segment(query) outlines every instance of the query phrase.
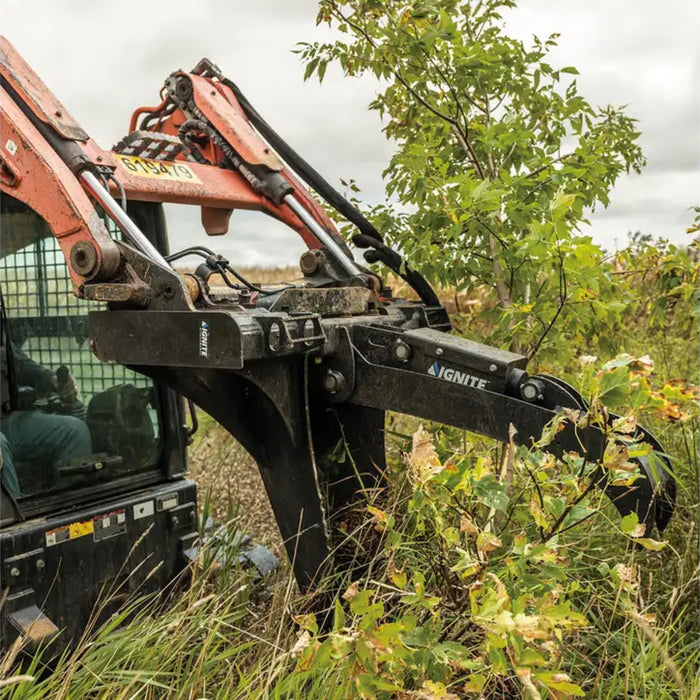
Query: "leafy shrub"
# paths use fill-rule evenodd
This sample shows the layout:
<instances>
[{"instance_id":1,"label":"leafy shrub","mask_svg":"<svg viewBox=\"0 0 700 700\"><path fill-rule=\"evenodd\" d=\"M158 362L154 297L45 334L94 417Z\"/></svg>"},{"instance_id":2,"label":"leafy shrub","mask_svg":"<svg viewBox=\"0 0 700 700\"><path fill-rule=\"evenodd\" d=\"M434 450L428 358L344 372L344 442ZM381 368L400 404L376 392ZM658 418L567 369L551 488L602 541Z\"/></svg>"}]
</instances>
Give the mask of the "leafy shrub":
<instances>
[{"instance_id":1,"label":"leafy shrub","mask_svg":"<svg viewBox=\"0 0 700 700\"><path fill-rule=\"evenodd\" d=\"M332 632L321 632L315 615L299 616L300 632L291 654L297 658L295 688L305 678L321 681L329 697L460 697L465 694L493 697L522 691L531 696L589 696L597 684L578 684L587 677L567 650L572 643L584 648L599 632L592 623L591 599L602 605L607 593L614 591L614 606L606 611L617 629L626 625L644 632L668 662L668 678L653 678L658 687L686 689L685 680L652 630L654 618L641 597L639 568L645 557L642 551L658 552L667 544L645 536L645 528L633 513L620 521L610 502L593 486L592 475L598 467L571 453L559 459L543 450L567 418L563 415L532 448L508 446L500 450L473 443L457 451L454 431L440 430L436 439L421 427L413 435L411 452L392 475L389 492L369 506L369 526L382 536L372 552L371 574L349 586L334 603ZM647 359L626 355L594 372L589 358L584 358L582 380L591 394L592 408L586 417L569 419L608 422L605 406L632 406L636 412L655 412L664 420L687 421L697 414L695 390L669 385L654 391L649 381L651 366ZM630 460L649 451L630 437L637 421L630 410L613 422L602 466L616 484L631 485L638 476ZM611 540L617 563L607 555L587 564L597 535Z\"/></svg>"}]
</instances>

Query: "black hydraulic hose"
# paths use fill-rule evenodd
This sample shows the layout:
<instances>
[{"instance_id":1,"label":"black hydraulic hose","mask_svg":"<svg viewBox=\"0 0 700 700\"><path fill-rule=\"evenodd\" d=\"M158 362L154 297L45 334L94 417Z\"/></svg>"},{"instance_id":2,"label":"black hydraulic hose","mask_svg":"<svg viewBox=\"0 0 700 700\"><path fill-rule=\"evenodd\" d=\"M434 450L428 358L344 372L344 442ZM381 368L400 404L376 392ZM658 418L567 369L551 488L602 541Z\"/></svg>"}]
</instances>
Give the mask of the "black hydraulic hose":
<instances>
[{"instance_id":1,"label":"black hydraulic hose","mask_svg":"<svg viewBox=\"0 0 700 700\"><path fill-rule=\"evenodd\" d=\"M329 204L359 229L361 233L382 242L382 236L371 223L316 170L284 141L262 117L233 82L227 79L223 79L224 84L232 90L248 118L260 133L302 179L309 185Z\"/></svg>"},{"instance_id":2,"label":"black hydraulic hose","mask_svg":"<svg viewBox=\"0 0 700 700\"><path fill-rule=\"evenodd\" d=\"M363 234L355 234L352 239L354 244L360 248L370 249L363 255L369 263L379 261L383 263L396 274L407 282L416 292L424 303L429 306L441 306L439 298L433 289L423 276L409 267L398 253L383 243Z\"/></svg>"},{"instance_id":3,"label":"black hydraulic hose","mask_svg":"<svg viewBox=\"0 0 700 700\"><path fill-rule=\"evenodd\" d=\"M222 277L227 286L235 288L230 282L226 276L227 271L242 283L246 287L262 295L271 295L278 294L290 288L295 288L295 285L287 285L273 289L265 289L247 280L234 268L230 265L229 261L222 256L203 246L193 246L166 256L165 260L169 263L190 255L196 255L204 258L211 269L217 271Z\"/></svg>"},{"instance_id":4,"label":"black hydraulic hose","mask_svg":"<svg viewBox=\"0 0 700 700\"><path fill-rule=\"evenodd\" d=\"M358 247L374 249L372 254L366 252L365 257L371 263L373 258L381 261L410 285L427 306L440 305L439 299L429 283L421 274L407 267L401 256L383 243L381 235L371 223L347 200L339 193L305 160L285 142L263 118L251 104L239 88L229 79L224 78L223 83L233 91L244 112L253 125L290 166L309 185L329 204L360 230L360 234L354 236L353 241Z\"/></svg>"}]
</instances>

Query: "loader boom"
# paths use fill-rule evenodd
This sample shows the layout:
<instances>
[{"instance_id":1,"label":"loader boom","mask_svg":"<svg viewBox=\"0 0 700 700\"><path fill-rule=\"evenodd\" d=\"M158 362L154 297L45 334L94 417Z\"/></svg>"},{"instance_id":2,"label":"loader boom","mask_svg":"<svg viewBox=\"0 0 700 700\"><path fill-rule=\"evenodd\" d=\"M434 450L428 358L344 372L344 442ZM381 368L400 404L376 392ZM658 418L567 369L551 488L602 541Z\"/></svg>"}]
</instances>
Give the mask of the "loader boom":
<instances>
[{"instance_id":1,"label":"loader boom","mask_svg":"<svg viewBox=\"0 0 700 700\"><path fill-rule=\"evenodd\" d=\"M89 334L95 355L102 361L126 365L177 391L205 410L241 442L257 461L299 585L309 588L330 560L327 512L335 511L360 491L384 479L384 411L397 411L464 428L506 442L514 427L517 442L528 445L562 409L586 410L580 395L557 379L528 375L524 357L450 335L450 319L429 284L382 241L382 235L274 132L239 91L211 62L204 60L191 72L177 71L166 78L159 106L137 108L128 133L111 151L102 150L85 134L5 39L2 43L2 192L25 203L43 216L62 247L77 296L109 306L89 313ZM205 259L197 274L179 275L171 266L172 258L156 250L129 213L132 202L181 203L200 206L203 229L212 236L224 235L233 209L255 209L276 218L298 233L310 249L301 258L303 281L279 290L260 289L242 279L226 259L204 249L189 251ZM675 490L669 471L640 462L643 477L629 487L611 486L601 466L595 477L623 515L635 511L643 522L663 528L672 514ZM418 303L395 298L376 273L358 261L302 180L359 229L353 240L369 262L380 262L402 277L417 291ZM570 421L549 449L559 453L575 450L592 462L601 462L605 439L600 426L581 427ZM231 293L224 299L213 294L207 278L226 274ZM122 231L124 242L115 242L104 226L105 217ZM663 453L655 439L641 428L638 436ZM340 463L336 458L339 443L352 457Z\"/></svg>"}]
</instances>

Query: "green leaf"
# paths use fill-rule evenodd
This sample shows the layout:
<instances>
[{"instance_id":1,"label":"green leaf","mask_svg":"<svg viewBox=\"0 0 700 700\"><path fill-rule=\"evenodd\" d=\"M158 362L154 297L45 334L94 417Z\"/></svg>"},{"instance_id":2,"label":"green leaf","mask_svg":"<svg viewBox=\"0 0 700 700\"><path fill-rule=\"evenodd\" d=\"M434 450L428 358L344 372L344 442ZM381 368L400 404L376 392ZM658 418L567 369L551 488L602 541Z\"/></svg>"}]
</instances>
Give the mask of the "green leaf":
<instances>
[{"instance_id":1,"label":"green leaf","mask_svg":"<svg viewBox=\"0 0 700 700\"><path fill-rule=\"evenodd\" d=\"M474 484L474 494L483 504L500 512L506 512L508 507L509 499L506 493L505 485L500 483L493 474L488 474Z\"/></svg>"},{"instance_id":2,"label":"green leaf","mask_svg":"<svg viewBox=\"0 0 700 700\"><path fill-rule=\"evenodd\" d=\"M361 616L367 613L370 607L370 601L373 592L366 589L361 591L350 600L350 609L353 614Z\"/></svg>"},{"instance_id":3,"label":"green leaf","mask_svg":"<svg viewBox=\"0 0 700 700\"><path fill-rule=\"evenodd\" d=\"M628 396L630 379L627 367L623 366L603 373L599 376L598 385L599 397L604 404L611 408L616 408L624 404Z\"/></svg>"},{"instance_id":4,"label":"green leaf","mask_svg":"<svg viewBox=\"0 0 700 700\"><path fill-rule=\"evenodd\" d=\"M627 515L623 517L620 523L620 526L622 533L630 535L635 532L639 524L639 519L637 513L632 512Z\"/></svg>"},{"instance_id":5,"label":"green leaf","mask_svg":"<svg viewBox=\"0 0 700 700\"><path fill-rule=\"evenodd\" d=\"M645 548L654 551L659 551L665 548L668 543L664 541L659 541L649 538L641 537L634 540Z\"/></svg>"},{"instance_id":6,"label":"green leaf","mask_svg":"<svg viewBox=\"0 0 700 700\"><path fill-rule=\"evenodd\" d=\"M345 627L346 623L346 617L343 608L342 603L336 597L334 611L334 616L333 629L337 631Z\"/></svg>"}]
</instances>

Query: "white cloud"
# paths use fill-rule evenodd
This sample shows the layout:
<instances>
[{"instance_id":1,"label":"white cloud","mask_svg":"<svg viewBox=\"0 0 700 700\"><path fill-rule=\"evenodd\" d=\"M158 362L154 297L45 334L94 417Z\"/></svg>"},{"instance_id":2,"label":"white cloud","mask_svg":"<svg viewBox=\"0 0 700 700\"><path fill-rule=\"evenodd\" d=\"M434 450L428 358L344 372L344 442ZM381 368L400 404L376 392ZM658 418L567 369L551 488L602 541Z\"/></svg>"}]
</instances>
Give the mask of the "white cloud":
<instances>
[{"instance_id":1,"label":"white cloud","mask_svg":"<svg viewBox=\"0 0 700 700\"><path fill-rule=\"evenodd\" d=\"M382 199L381 174L392 150L381 131L379 116L365 109L377 90L372 79L349 79L330 69L323 85L302 82L303 68L291 50L297 41L322 40L329 35L326 27L315 27L316 0L170 0L167 4L146 0L1 0L0 19L3 32L90 134L104 147L109 147L125 134L134 107L157 103L159 90L170 71L191 68L203 55L211 58L236 83L282 136L334 184L340 177L357 179L367 201L376 202ZM608 245L637 229L683 241L687 207L700 200L698 176L699 147L697 22L699 5L696 0L593 0L522 0L521 7L508 18L509 30L523 36L561 32L560 47L552 58L555 63L576 65L582 73L578 81L584 94L595 103L629 104L629 112L638 118L649 165L645 175L625 178L614 191L614 205L593 217L593 235ZM294 262L300 248L294 232L282 232L276 222L239 211L232 219L232 236L211 241L242 264ZM198 214L176 215L169 227L176 246L198 234Z\"/></svg>"}]
</instances>

